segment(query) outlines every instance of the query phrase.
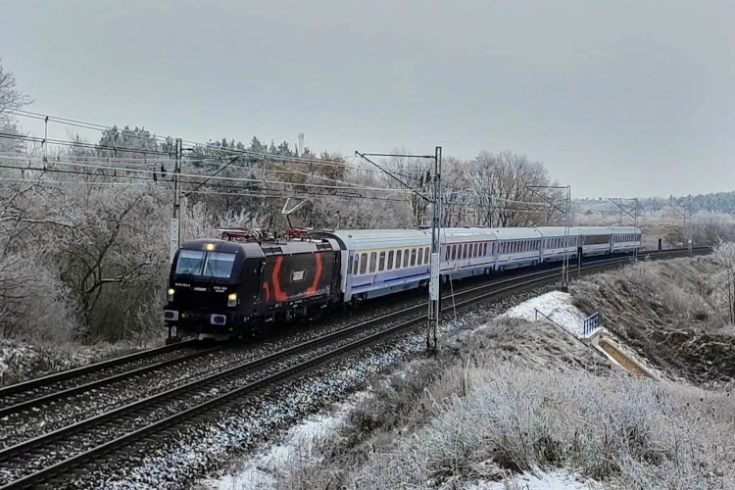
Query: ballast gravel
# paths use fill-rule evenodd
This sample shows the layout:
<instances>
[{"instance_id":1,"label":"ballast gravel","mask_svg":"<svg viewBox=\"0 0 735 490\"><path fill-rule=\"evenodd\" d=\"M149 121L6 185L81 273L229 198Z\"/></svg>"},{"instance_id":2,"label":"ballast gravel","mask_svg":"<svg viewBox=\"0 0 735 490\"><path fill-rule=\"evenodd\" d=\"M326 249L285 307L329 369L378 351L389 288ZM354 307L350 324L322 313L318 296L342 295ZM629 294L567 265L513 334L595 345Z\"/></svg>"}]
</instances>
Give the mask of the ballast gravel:
<instances>
[{"instance_id":1,"label":"ballast gravel","mask_svg":"<svg viewBox=\"0 0 735 490\"><path fill-rule=\"evenodd\" d=\"M213 472L222 471L228 459L243 456L262 445L279 439L294 423L336 402L342 401L375 374L384 370L397 360L421 354L426 346L424 333L411 332L395 336L331 362L294 380L280 383L269 390L222 409L204 419L192 422L133 444L81 475L55 484L55 488L159 489L198 488L198 480ZM488 312L496 314L529 298L556 288L549 286L513 295L493 303L475 306L456 320L442 323L442 334L475 326L478 310L486 318Z\"/></svg>"}]
</instances>

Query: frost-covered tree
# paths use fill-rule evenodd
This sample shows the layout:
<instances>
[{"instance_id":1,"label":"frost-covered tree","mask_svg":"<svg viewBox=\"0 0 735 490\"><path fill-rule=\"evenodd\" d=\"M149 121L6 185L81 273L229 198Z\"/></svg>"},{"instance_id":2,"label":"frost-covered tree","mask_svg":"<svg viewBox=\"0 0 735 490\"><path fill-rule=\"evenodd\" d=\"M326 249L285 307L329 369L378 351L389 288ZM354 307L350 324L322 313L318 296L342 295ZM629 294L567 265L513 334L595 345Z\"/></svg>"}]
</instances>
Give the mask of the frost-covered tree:
<instances>
[{"instance_id":1,"label":"frost-covered tree","mask_svg":"<svg viewBox=\"0 0 735 490\"><path fill-rule=\"evenodd\" d=\"M16 79L13 73L4 68L2 62L0 57L0 121L9 119L9 111L22 108L32 101L29 96L17 88L17 84Z\"/></svg>"}]
</instances>

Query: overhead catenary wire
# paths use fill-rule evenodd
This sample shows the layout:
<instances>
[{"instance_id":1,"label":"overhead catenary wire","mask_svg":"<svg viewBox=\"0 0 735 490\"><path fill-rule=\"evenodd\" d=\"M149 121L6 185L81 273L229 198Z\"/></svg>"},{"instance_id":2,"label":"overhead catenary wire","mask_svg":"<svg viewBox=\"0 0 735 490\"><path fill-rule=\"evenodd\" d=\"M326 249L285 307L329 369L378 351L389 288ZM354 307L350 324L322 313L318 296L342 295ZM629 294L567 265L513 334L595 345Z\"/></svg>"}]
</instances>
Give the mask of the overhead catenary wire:
<instances>
[{"instance_id":1,"label":"overhead catenary wire","mask_svg":"<svg viewBox=\"0 0 735 490\"><path fill-rule=\"evenodd\" d=\"M286 155L282 155L265 152L257 152L246 149L224 147L215 142L202 143L190 140L181 140L194 147L184 149L191 151L202 149L207 149L230 154L234 153L264 160L281 160L289 162L338 167L344 166L344 162L330 162L322 159L297 157ZM165 137L156 135L143 127L139 129L128 129L115 126L109 126L62 117L46 115L39 113L18 109L14 109L7 112L14 115L49 122L53 122L96 131L115 131L137 135L142 131L146 131L149 138L169 144L173 144L173 138L169 136ZM28 139L35 142L77 146L109 151L148 153L156 151L120 146L103 146L86 143L19 135L14 135L10 133L0 133L0 137L13 137L17 139ZM381 174L375 171L358 167L351 167L351 171ZM418 176L423 175L423 171L415 172L396 172L405 177L412 175Z\"/></svg>"},{"instance_id":2,"label":"overhead catenary wire","mask_svg":"<svg viewBox=\"0 0 735 490\"><path fill-rule=\"evenodd\" d=\"M213 195L274 198L278 197L285 198L290 197L294 198L325 199L357 199L393 202L411 203L411 199L390 198L374 196L317 193L313 191L309 192L294 190L267 188L258 188L244 194L242 186L214 183L208 185L217 189L235 189L236 192L213 191L209 190L205 191L193 190L188 193L200 195L212 194ZM50 168L42 168L0 165L0 168L4 168L16 170L40 172L42 175L47 173L56 174L81 175L88 177L96 177L122 179L142 180L152 184L157 182L150 177L110 175L106 174L91 174L87 172ZM78 184L83 185L104 184L104 182L94 181L52 181L36 179L1 178L4 181L25 182L39 184L58 184L71 185ZM493 209L500 211L527 212L537 210L537 208L530 209L516 206L499 206ZM476 203L445 203L446 206L476 208ZM145 185L145 183L114 182L110 184L126 185L125 184ZM182 180L181 184L195 185L199 182L188 180ZM161 179L157 183L171 183L171 179ZM522 204L536 204L534 203L518 203Z\"/></svg>"},{"instance_id":3,"label":"overhead catenary wire","mask_svg":"<svg viewBox=\"0 0 735 490\"><path fill-rule=\"evenodd\" d=\"M155 186L154 182L144 183L119 182L77 181L61 181L35 180L0 177L0 181L8 182L25 183L31 185L82 185L93 186L116 185L121 186L138 187L151 185ZM232 197L252 197L269 199L272 198L283 199L287 198L300 199L305 195L297 194L277 194L234 192L221 192L208 190L206 191L193 191L192 194L205 195L216 195ZM353 200L364 199L391 202L409 202L406 200L385 198L366 196L355 196L335 194L323 195L309 196L309 199L324 200L336 199ZM161 192L174 192L173 189L158 187Z\"/></svg>"},{"instance_id":4,"label":"overhead catenary wire","mask_svg":"<svg viewBox=\"0 0 735 490\"><path fill-rule=\"evenodd\" d=\"M239 177L213 176L210 180L220 180L236 182L259 182L271 184L288 185L331 189L358 190L381 192L408 193L405 189L384 188L367 186L351 186L311 183L306 183L282 181L276 181L253 178ZM101 170L124 171L147 174L151 175L159 172L155 170L141 169L135 169L105 165L95 165L84 163L61 161L54 161L54 165L74 166ZM208 175L181 173L182 177L206 179ZM25 157L1 157L5 160L13 159L23 161L30 161L34 159ZM26 170L44 170L44 168L29 168ZM38 163L42 163L42 160L35 159Z\"/></svg>"}]
</instances>

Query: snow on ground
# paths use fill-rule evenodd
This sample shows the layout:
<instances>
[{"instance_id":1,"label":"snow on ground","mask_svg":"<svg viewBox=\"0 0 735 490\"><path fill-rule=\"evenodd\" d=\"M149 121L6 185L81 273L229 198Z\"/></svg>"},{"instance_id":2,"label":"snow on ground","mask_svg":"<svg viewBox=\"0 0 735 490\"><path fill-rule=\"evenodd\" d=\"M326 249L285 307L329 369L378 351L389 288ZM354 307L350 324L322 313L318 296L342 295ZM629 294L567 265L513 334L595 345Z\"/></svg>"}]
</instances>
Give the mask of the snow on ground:
<instances>
[{"instance_id":1,"label":"snow on ground","mask_svg":"<svg viewBox=\"0 0 735 490\"><path fill-rule=\"evenodd\" d=\"M582 335L583 323L586 316L572 304L572 298L571 294L558 291L551 291L528 300L512 308L505 313L505 316L516 318L521 318L533 321L537 320L536 310L550 318L553 321L566 329L576 335ZM539 313L538 319L544 319Z\"/></svg>"},{"instance_id":2,"label":"snow on ground","mask_svg":"<svg viewBox=\"0 0 735 490\"><path fill-rule=\"evenodd\" d=\"M137 351L141 347L127 342L121 342L113 344L103 343L87 346L76 344L48 345L34 345L19 341L7 339L0 339L0 386L19 382L28 379L43 376L60 371L70 369ZM162 340L155 340L148 348L162 345Z\"/></svg>"},{"instance_id":3,"label":"snow on ground","mask_svg":"<svg viewBox=\"0 0 735 490\"><path fill-rule=\"evenodd\" d=\"M543 472L539 472L535 474L525 473L514 477L510 480L505 482L481 482L465 487L465 490L603 490L603 487L597 482L590 480L584 483L579 479L569 472L565 470L558 470L549 473Z\"/></svg>"},{"instance_id":4,"label":"snow on ground","mask_svg":"<svg viewBox=\"0 0 735 490\"><path fill-rule=\"evenodd\" d=\"M316 464L319 460L318 444L333 434L345 421L356 401L367 396L366 392L359 392L347 401L340 404L329 414L319 413L305 419L297 425L291 428L280 443L267 445L244 462L240 468L219 478L211 478L201 482L204 489L232 490L262 490L275 489L279 476L283 476L286 471L295 465Z\"/></svg>"},{"instance_id":5,"label":"snow on ground","mask_svg":"<svg viewBox=\"0 0 735 490\"><path fill-rule=\"evenodd\" d=\"M6 378L12 381L16 381L16 378L23 378L26 373L47 365L49 361L47 354L31 346L12 342L5 340L0 340L0 384L4 384Z\"/></svg>"}]
</instances>

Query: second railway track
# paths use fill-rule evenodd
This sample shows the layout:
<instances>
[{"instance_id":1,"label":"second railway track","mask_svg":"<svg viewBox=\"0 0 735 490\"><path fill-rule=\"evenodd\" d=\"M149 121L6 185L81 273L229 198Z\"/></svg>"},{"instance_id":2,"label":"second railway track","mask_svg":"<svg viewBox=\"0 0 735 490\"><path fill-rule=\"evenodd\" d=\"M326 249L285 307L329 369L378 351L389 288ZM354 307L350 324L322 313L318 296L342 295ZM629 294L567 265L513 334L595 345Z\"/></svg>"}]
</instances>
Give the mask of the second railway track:
<instances>
[{"instance_id":1,"label":"second railway track","mask_svg":"<svg viewBox=\"0 0 735 490\"><path fill-rule=\"evenodd\" d=\"M4 449L0 453L0 481L1 489L33 487L43 482L51 482L70 471L83 466L133 442L190 420L209 415L222 406L272 386L283 380L298 376L333 359L397 333L408 330L424 320L425 302L335 331L183 385ZM558 271L537 271L465 289L443 299L445 311L472 305L489 298L508 294L554 281L558 276ZM585 273L629 263L628 257L599 260L585 264L582 269ZM686 254L686 249L644 253L651 258L666 258Z\"/></svg>"}]
</instances>

